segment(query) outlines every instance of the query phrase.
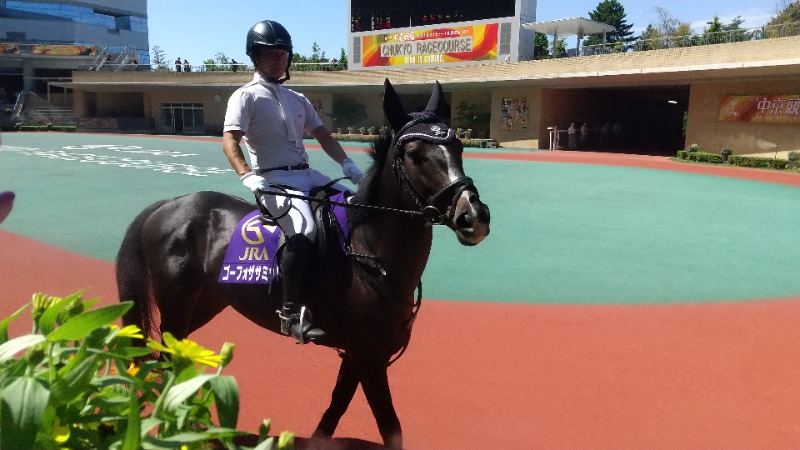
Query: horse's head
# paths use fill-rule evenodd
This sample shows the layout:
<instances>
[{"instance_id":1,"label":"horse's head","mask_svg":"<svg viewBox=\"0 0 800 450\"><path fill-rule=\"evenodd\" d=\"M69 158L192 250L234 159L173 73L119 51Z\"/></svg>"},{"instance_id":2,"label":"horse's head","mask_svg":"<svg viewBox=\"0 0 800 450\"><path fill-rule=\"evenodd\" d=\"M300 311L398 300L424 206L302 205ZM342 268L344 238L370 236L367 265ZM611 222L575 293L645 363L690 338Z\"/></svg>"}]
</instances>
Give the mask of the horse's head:
<instances>
[{"instance_id":1,"label":"horse's head","mask_svg":"<svg viewBox=\"0 0 800 450\"><path fill-rule=\"evenodd\" d=\"M385 85L383 108L394 132L394 136L389 151L394 153L394 173L430 223L447 225L454 230L460 243L464 245L475 245L482 241L489 233L490 212L487 206L481 200L472 179L464 174L462 161L463 145L452 130L439 118L446 107L441 86L437 81L427 106L423 112L406 113L394 88L387 78Z\"/></svg>"}]
</instances>

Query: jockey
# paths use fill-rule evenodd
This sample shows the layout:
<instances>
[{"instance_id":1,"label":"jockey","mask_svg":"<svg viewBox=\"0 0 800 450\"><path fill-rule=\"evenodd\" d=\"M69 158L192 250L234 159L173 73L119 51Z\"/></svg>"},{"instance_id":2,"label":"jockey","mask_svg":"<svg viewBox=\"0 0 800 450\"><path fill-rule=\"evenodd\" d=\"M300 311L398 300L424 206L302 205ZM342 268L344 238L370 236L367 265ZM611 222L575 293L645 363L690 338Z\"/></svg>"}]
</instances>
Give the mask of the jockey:
<instances>
[{"instance_id":1,"label":"jockey","mask_svg":"<svg viewBox=\"0 0 800 450\"><path fill-rule=\"evenodd\" d=\"M314 137L328 156L341 165L343 174L356 184L362 179L362 173L332 136L307 98L282 84L290 78L289 69L293 55L291 36L281 24L269 19L255 24L247 33L246 53L254 64L255 72L253 80L235 91L229 98L225 117L222 145L226 157L244 185L255 194L257 201L276 221L286 236L280 268L283 285L283 308L278 312L281 322L281 333L290 335L302 343L321 339L326 333L312 323L310 317L300 317L308 283L307 274L315 249L316 227L309 201L281 196L280 192L263 194L273 185L278 185L288 193L307 195L311 189L328 184L332 179L309 167L307 154L302 139L305 132ZM247 148L250 164L246 161L241 145L242 140Z\"/></svg>"}]
</instances>

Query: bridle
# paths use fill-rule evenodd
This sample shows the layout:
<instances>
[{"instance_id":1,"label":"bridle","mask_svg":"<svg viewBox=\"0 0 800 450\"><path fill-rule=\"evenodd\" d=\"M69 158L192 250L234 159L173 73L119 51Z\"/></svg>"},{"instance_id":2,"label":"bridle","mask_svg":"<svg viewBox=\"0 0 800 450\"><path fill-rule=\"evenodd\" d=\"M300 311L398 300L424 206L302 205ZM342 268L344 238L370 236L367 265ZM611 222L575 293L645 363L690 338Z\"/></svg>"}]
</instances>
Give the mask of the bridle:
<instances>
[{"instance_id":1,"label":"bridle","mask_svg":"<svg viewBox=\"0 0 800 450\"><path fill-rule=\"evenodd\" d=\"M410 195L418 207L422 215L428 223L436 225L446 225L455 231L454 216L457 202L463 192L468 189L475 193L475 197L478 198L478 193L471 177L462 176L439 189L431 198L427 199L414 184L403 161L401 148L402 144L400 140L412 126L422 123L438 123L442 121L433 113L428 113L417 117L408 122L395 133L392 139L390 148L394 150L394 157L393 170L396 178ZM448 195L452 195L450 204L442 212L437 205L443 198L447 198ZM456 139L452 129L447 129L447 136L442 143L449 142ZM431 142L425 135L420 135L419 139Z\"/></svg>"}]
</instances>

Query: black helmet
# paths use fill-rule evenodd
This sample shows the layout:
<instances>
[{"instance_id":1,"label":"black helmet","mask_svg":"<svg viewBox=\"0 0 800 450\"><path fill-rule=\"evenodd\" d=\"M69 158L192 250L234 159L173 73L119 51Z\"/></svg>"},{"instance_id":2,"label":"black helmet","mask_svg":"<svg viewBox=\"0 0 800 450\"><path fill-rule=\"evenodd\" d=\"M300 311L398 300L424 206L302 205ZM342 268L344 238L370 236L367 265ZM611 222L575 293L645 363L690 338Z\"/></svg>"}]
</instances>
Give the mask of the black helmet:
<instances>
[{"instance_id":1,"label":"black helmet","mask_svg":"<svg viewBox=\"0 0 800 450\"><path fill-rule=\"evenodd\" d=\"M246 46L246 53L255 65L258 57L258 53L257 46L263 46L268 48L285 50L289 53L288 58L289 66L291 64L293 53L293 48L290 34L280 23L270 20L265 20L255 24L248 32Z\"/></svg>"}]
</instances>

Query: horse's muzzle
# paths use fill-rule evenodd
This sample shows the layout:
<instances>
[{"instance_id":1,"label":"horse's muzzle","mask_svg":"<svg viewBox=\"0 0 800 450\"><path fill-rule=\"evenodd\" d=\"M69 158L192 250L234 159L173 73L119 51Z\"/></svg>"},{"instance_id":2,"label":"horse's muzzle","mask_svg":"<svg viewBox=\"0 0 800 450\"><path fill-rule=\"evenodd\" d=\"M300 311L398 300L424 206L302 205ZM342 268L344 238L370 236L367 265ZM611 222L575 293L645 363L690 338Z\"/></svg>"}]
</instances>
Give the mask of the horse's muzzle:
<instances>
[{"instance_id":1,"label":"horse's muzzle","mask_svg":"<svg viewBox=\"0 0 800 450\"><path fill-rule=\"evenodd\" d=\"M453 228L460 243L466 246L475 246L488 236L490 229L489 225L490 221L490 214L488 206L479 200L479 196L474 192L469 190L465 190L457 201L453 217Z\"/></svg>"}]
</instances>

